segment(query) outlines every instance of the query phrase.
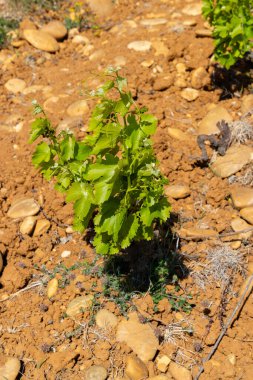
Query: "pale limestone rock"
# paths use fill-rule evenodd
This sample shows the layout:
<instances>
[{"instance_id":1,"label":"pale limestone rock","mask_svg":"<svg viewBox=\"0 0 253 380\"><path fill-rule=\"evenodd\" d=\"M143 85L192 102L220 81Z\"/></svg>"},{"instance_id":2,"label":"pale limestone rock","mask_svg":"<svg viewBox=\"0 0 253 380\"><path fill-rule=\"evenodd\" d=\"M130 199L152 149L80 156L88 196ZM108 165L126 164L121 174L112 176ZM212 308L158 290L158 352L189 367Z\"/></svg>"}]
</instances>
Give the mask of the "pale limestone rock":
<instances>
[{"instance_id":1,"label":"pale limestone rock","mask_svg":"<svg viewBox=\"0 0 253 380\"><path fill-rule=\"evenodd\" d=\"M25 234L29 235L33 232L36 222L37 218L33 216L27 216L22 222L20 226L20 230L21 234L25 235Z\"/></svg>"},{"instance_id":2,"label":"pale limestone rock","mask_svg":"<svg viewBox=\"0 0 253 380\"><path fill-rule=\"evenodd\" d=\"M236 232L239 231L245 230L251 227L251 225L246 222L242 219L237 217L237 218L232 219L231 224L232 229ZM253 233L253 231L249 231L241 234L236 235L236 238L238 235L238 239L249 239Z\"/></svg>"},{"instance_id":3,"label":"pale limestone rock","mask_svg":"<svg viewBox=\"0 0 253 380\"><path fill-rule=\"evenodd\" d=\"M64 24L61 22L57 20L54 20L43 26L40 30L49 34L57 40L62 40L67 34L67 30Z\"/></svg>"},{"instance_id":4,"label":"pale limestone rock","mask_svg":"<svg viewBox=\"0 0 253 380\"><path fill-rule=\"evenodd\" d=\"M249 207L247 207L240 210L240 216L244 219L249 223L252 225L253 225L253 206Z\"/></svg>"},{"instance_id":5,"label":"pale limestone rock","mask_svg":"<svg viewBox=\"0 0 253 380\"><path fill-rule=\"evenodd\" d=\"M196 16L201 15L202 11L202 3L200 2L193 4L192 3L187 5L182 9L182 13L186 15L192 16Z\"/></svg>"},{"instance_id":6,"label":"pale limestone rock","mask_svg":"<svg viewBox=\"0 0 253 380\"><path fill-rule=\"evenodd\" d=\"M34 47L40 50L53 53L53 52L57 52L59 50L59 46L55 38L53 37L49 34L42 31L31 29L27 29L23 31L23 35L26 40Z\"/></svg>"},{"instance_id":7,"label":"pale limestone rock","mask_svg":"<svg viewBox=\"0 0 253 380\"><path fill-rule=\"evenodd\" d=\"M153 44L149 41L142 40L140 41L134 41L130 43L127 45L128 49L131 49L137 52L146 52L150 50L152 45Z\"/></svg>"},{"instance_id":8,"label":"pale limestone rock","mask_svg":"<svg viewBox=\"0 0 253 380\"><path fill-rule=\"evenodd\" d=\"M146 378L148 375L148 370L144 362L137 357L133 356L129 356L128 358L127 356L126 363L125 374L132 380L140 380Z\"/></svg>"},{"instance_id":9,"label":"pale limestone rock","mask_svg":"<svg viewBox=\"0 0 253 380\"><path fill-rule=\"evenodd\" d=\"M181 91L181 97L189 102L196 100L199 96L199 91L195 89L191 88L186 88Z\"/></svg>"},{"instance_id":10,"label":"pale limestone rock","mask_svg":"<svg viewBox=\"0 0 253 380\"><path fill-rule=\"evenodd\" d=\"M253 189L240 186L238 186L231 190L231 196L234 206L239 209L251 206L253 206Z\"/></svg>"},{"instance_id":11,"label":"pale limestone rock","mask_svg":"<svg viewBox=\"0 0 253 380\"><path fill-rule=\"evenodd\" d=\"M117 341L121 342L124 341L142 361L146 362L153 359L155 355L158 348L159 344L158 340L149 324L142 324L138 321L138 317L134 318L127 320L123 320L118 326L116 336Z\"/></svg>"},{"instance_id":12,"label":"pale limestone rock","mask_svg":"<svg viewBox=\"0 0 253 380\"><path fill-rule=\"evenodd\" d=\"M236 232L247 229L251 227L246 221L238 217L235 218L231 220L231 226L234 232ZM249 239L251 236L253 232L253 231L250 231L246 233L237 234L239 235L234 236L234 238L243 239Z\"/></svg>"},{"instance_id":13,"label":"pale limestone rock","mask_svg":"<svg viewBox=\"0 0 253 380\"><path fill-rule=\"evenodd\" d=\"M98 327L105 329L115 328L116 327L118 323L118 319L113 313L106 309L103 309L99 310L95 317L95 320Z\"/></svg>"},{"instance_id":14,"label":"pale limestone rock","mask_svg":"<svg viewBox=\"0 0 253 380\"><path fill-rule=\"evenodd\" d=\"M47 297L50 299L55 296L58 290L58 279L56 278L51 279L48 283L47 288Z\"/></svg>"},{"instance_id":15,"label":"pale limestone rock","mask_svg":"<svg viewBox=\"0 0 253 380\"><path fill-rule=\"evenodd\" d=\"M149 19L142 19L140 22L140 24L144 26L151 27L161 25L165 25L168 21L167 19L163 18L151 18Z\"/></svg>"},{"instance_id":16,"label":"pale limestone rock","mask_svg":"<svg viewBox=\"0 0 253 380\"><path fill-rule=\"evenodd\" d=\"M198 29L194 31L196 32L195 33L196 37L212 37L212 30L204 29Z\"/></svg>"},{"instance_id":17,"label":"pale limestone rock","mask_svg":"<svg viewBox=\"0 0 253 380\"><path fill-rule=\"evenodd\" d=\"M211 135L209 134L218 134L221 132L220 131L217 126L217 122L223 120L227 122L233 121L231 116L225 108L220 106L215 106L217 107L212 108L202 120L199 124L198 132L199 136L201 134Z\"/></svg>"},{"instance_id":18,"label":"pale limestone rock","mask_svg":"<svg viewBox=\"0 0 253 380\"><path fill-rule=\"evenodd\" d=\"M253 148L246 146L240 145L242 146L231 146L227 151L225 156L219 156L216 160L211 166L211 169L215 175L220 176L218 177L226 178L238 172L253 159Z\"/></svg>"},{"instance_id":19,"label":"pale limestone rock","mask_svg":"<svg viewBox=\"0 0 253 380\"><path fill-rule=\"evenodd\" d=\"M189 141L190 136L186 133L177 128L168 127L167 132L168 130L168 135L171 137L181 141Z\"/></svg>"},{"instance_id":20,"label":"pale limestone rock","mask_svg":"<svg viewBox=\"0 0 253 380\"><path fill-rule=\"evenodd\" d=\"M26 86L26 82L23 80L18 78L14 78L7 81L4 86L8 91L13 93L15 94L23 92Z\"/></svg>"},{"instance_id":21,"label":"pale limestone rock","mask_svg":"<svg viewBox=\"0 0 253 380\"><path fill-rule=\"evenodd\" d=\"M196 240L199 236L200 238L204 236L216 236L217 234L217 232L213 230L209 229L193 228L181 228L181 229L179 232L181 236L191 237L192 238L196 238Z\"/></svg>"},{"instance_id":22,"label":"pale limestone rock","mask_svg":"<svg viewBox=\"0 0 253 380\"><path fill-rule=\"evenodd\" d=\"M14 219L20 218L24 218L28 216L32 216L37 214L39 212L40 208L33 198L22 198L13 202L11 206L8 211L7 216Z\"/></svg>"},{"instance_id":23,"label":"pale limestone rock","mask_svg":"<svg viewBox=\"0 0 253 380\"><path fill-rule=\"evenodd\" d=\"M90 42L88 38L82 35L75 35L72 40L72 43L77 44L84 45L88 45Z\"/></svg>"},{"instance_id":24,"label":"pale limestone rock","mask_svg":"<svg viewBox=\"0 0 253 380\"><path fill-rule=\"evenodd\" d=\"M92 302L94 298L94 296L92 295L85 295L87 296L82 296L74 298L69 304L66 310L66 314L70 317L74 317L83 311L81 310L83 309L88 309L92 306Z\"/></svg>"},{"instance_id":25,"label":"pale limestone rock","mask_svg":"<svg viewBox=\"0 0 253 380\"><path fill-rule=\"evenodd\" d=\"M234 366L235 366L236 362L236 358L235 354L234 354L230 353L232 354L227 355L227 358L230 363Z\"/></svg>"},{"instance_id":26,"label":"pale limestone rock","mask_svg":"<svg viewBox=\"0 0 253 380\"><path fill-rule=\"evenodd\" d=\"M101 17L105 17L110 15L112 14L114 5L112 0L87 0L88 3L92 11L96 13L97 15Z\"/></svg>"},{"instance_id":27,"label":"pale limestone rock","mask_svg":"<svg viewBox=\"0 0 253 380\"><path fill-rule=\"evenodd\" d=\"M174 380L172 376L168 373L165 375L163 375L163 374L151 377L150 377L146 380Z\"/></svg>"},{"instance_id":28,"label":"pale limestone rock","mask_svg":"<svg viewBox=\"0 0 253 380\"><path fill-rule=\"evenodd\" d=\"M193 88L198 89L202 88L203 87L208 84L209 80L209 75L203 66L198 68L192 71L191 78L191 84Z\"/></svg>"},{"instance_id":29,"label":"pale limestone rock","mask_svg":"<svg viewBox=\"0 0 253 380\"><path fill-rule=\"evenodd\" d=\"M21 366L21 365L20 361L16 358L7 358L7 360L3 366L1 367L0 368L0 379L3 380L15 380L17 377L19 373Z\"/></svg>"},{"instance_id":30,"label":"pale limestone rock","mask_svg":"<svg viewBox=\"0 0 253 380\"><path fill-rule=\"evenodd\" d=\"M181 199L185 198L190 195L190 189L188 186L179 184L177 185L172 185L166 186L165 191L166 196L170 197L174 199Z\"/></svg>"},{"instance_id":31,"label":"pale limestone rock","mask_svg":"<svg viewBox=\"0 0 253 380\"><path fill-rule=\"evenodd\" d=\"M78 100L71 104L67 109L67 114L72 117L81 116L85 114L89 111L89 108L87 103L86 100Z\"/></svg>"},{"instance_id":32,"label":"pale limestone rock","mask_svg":"<svg viewBox=\"0 0 253 380\"><path fill-rule=\"evenodd\" d=\"M93 365L87 370L86 370L84 379L87 380L105 380L107 377L107 371L104 367L97 365Z\"/></svg>"},{"instance_id":33,"label":"pale limestone rock","mask_svg":"<svg viewBox=\"0 0 253 380\"><path fill-rule=\"evenodd\" d=\"M156 365L158 370L164 373L166 372L171 361L171 359L166 355L161 355L157 357L156 361Z\"/></svg>"},{"instance_id":34,"label":"pale limestone rock","mask_svg":"<svg viewBox=\"0 0 253 380\"><path fill-rule=\"evenodd\" d=\"M182 366L181 366L175 362L171 361L170 365L169 366L169 371L175 380L192 380L192 376L189 370Z\"/></svg>"},{"instance_id":35,"label":"pale limestone rock","mask_svg":"<svg viewBox=\"0 0 253 380\"><path fill-rule=\"evenodd\" d=\"M33 235L34 237L42 235L48 231L50 227L50 221L46 219L42 219L37 221Z\"/></svg>"}]
</instances>

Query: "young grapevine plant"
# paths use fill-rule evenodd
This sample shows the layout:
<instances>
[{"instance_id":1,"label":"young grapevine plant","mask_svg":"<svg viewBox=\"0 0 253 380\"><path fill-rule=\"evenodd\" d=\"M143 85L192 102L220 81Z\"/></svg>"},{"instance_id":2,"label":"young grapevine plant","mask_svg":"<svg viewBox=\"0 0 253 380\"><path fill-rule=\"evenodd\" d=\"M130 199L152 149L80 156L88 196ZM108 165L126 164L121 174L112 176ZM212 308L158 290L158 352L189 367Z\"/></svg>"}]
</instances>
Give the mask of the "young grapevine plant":
<instances>
[{"instance_id":1,"label":"young grapevine plant","mask_svg":"<svg viewBox=\"0 0 253 380\"><path fill-rule=\"evenodd\" d=\"M252 0L203 0L203 5L202 12L205 17L213 28L213 34L215 46L215 59L223 66L228 69L237 62L238 58L243 58L248 51L249 53L253 46L253 5Z\"/></svg>"},{"instance_id":2,"label":"young grapevine plant","mask_svg":"<svg viewBox=\"0 0 253 380\"><path fill-rule=\"evenodd\" d=\"M157 122L155 117L147 112L146 107L138 108L135 104L130 91L128 91L126 79L120 76L117 69L110 69L107 73L109 80L90 95L100 98L94 109L88 125L88 132L83 141L77 141L73 134L63 130L58 136L41 107L36 102L34 113L43 115L32 122L30 138L31 143L40 137L44 138L37 146L32 158L32 162L42 173L47 180L56 179L56 189L66 194L66 202L74 202L74 228L82 233L92 219L94 225L95 235L93 243L98 254L115 254L128 247L133 241L148 240L152 239L154 223L164 222L169 218L170 206L164 194L164 186L167 182L160 172L152 147L150 136L156 132Z\"/></svg>"}]
</instances>

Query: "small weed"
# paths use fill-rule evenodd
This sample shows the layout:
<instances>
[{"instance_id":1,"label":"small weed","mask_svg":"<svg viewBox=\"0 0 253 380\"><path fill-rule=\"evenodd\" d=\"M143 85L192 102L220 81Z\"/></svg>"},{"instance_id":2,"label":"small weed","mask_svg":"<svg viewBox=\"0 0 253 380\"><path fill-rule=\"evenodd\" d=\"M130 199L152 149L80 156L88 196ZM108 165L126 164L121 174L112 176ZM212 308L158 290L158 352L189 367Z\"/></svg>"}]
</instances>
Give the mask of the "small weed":
<instances>
[{"instance_id":1,"label":"small weed","mask_svg":"<svg viewBox=\"0 0 253 380\"><path fill-rule=\"evenodd\" d=\"M186 340L185 334L191 335L193 333L193 329L189 326L188 325L185 320L181 320L183 321L172 323L166 326L166 328L164 332L164 338L165 342L167 342L171 344L176 345L178 340ZM184 328L183 325L187 325Z\"/></svg>"},{"instance_id":2,"label":"small weed","mask_svg":"<svg viewBox=\"0 0 253 380\"><path fill-rule=\"evenodd\" d=\"M9 41L10 40L10 36L7 34L12 30L18 28L19 23L18 22L17 20L0 17L0 48L4 47Z\"/></svg>"},{"instance_id":3,"label":"small weed","mask_svg":"<svg viewBox=\"0 0 253 380\"><path fill-rule=\"evenodd\" d=\"M84 8L83 4L77 3L73 6L73 7L69 9L69 16L65 18L64 22L67 29L69 30L73 28L78 28L79 31L83 31L89 29L96 30L100 29L99 28L95 21L94 15L88 7Z\"/></svg>"}]
</instances>

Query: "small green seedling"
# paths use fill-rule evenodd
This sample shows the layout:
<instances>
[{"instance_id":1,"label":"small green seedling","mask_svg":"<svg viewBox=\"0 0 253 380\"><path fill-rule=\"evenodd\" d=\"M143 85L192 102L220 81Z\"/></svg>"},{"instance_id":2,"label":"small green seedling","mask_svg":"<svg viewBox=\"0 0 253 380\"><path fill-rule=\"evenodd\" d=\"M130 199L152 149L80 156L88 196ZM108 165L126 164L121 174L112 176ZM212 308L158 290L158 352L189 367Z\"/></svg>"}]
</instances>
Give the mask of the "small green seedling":
<instances>
[{"instance_id":1,"label":"small green seedling","mask_svg":"<svg viewBox=\"0 0 253 380\"><path fill-rule=\"evenodd\" d=\"M215 46L215 59L223 66L228 69L237 62L238 58L243 58L248 51L249 53L253 46L253 7L252 0L203 0L203 5L202 12L204 17L208 20L213 29L213 35Z\"/></svg>"},{"instance_id":2,"label":"small green seedling","mask_svg":"<svg viewBox=\"0 0 253 380\"><path fill-rule=\"evenodd\" d=\"M34 103L34 114L43 114L33 122L31 127L30 144L42 136L43 140L38 144L32 158L32 162L42 173L47 180L56 179L56 189L66 194L66 202L74 202L74 228L82 233L93 220L95 232L93 244L98 254L115 254L128 247L133 241L152 240L155 223L164 222L169 218L170 206L164 194L164 185L168 183L160 171L152 147L150 136L155 133L157 126L157 121L155 117L147 112L145 107L141 108L137 107L127 86L127 80L120 76L117 69L109 69L107 74L110 79L95 91L90 92L92 96L99 98L99 103L94 107L88 128L88 132L83 141L77 141L73 134L63 131L58 136L39 104Z\"/></svg>"}]
</instances>

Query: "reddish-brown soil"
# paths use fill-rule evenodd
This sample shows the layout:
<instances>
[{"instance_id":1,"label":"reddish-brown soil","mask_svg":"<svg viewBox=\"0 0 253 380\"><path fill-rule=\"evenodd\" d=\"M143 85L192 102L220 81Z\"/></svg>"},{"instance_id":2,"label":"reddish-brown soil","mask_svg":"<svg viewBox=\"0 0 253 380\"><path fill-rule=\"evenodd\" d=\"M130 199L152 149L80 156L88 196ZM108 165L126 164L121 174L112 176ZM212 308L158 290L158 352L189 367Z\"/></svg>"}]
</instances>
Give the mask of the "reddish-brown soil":
<instances>
[{"instance_id":1,"label":"reddish-brown soil","mask_svg":"<svg viewBox=\"0 0 253 380\"><path fill-rule=\"evenodd\" d=\"M229 197L232 186L228 180L215 176L209 167L198 163L201 152L196 142L199 123L213 104L225 107L235 120L239 118L243 99L249 92L249 88L228 99L220 100L223 89L214 87L210 80L199 89L198 99L189 102L181 97L182 88L175 85L177 63L185 64L188 84L192 70L204 66L209 80L214 69L210 60L213 50L213 40L208 37L196 37L196 30L205 28L202 16L188 16L181 11L188 4L196 4L179 0L123 1L119 0L109 16L97 18L97 23L103 26L99 31L87 30L83 32L95 49L90 53L98 52L97 58L89 59L89 54L84 55L79 45L73 44L70 38L60 43L60 51L54 54L45 53L24 42L17 48L10 46L1 52L8 58L1 63L0 92L1 113L0 118L0 202L1 206L0 249L3 259L3 268L0 280L0 365L4 364L6 357L16 357L22 361L20 379L83 379L85 370L95 363L108 369L109 379L123 378L126 358L132 351L127 345L117 342L114 331L100 332L93 320L99 308L106 308L122 319L122 311L115 300L119 295L112 288L110 298L103 293L107 274L97 274L103 266L103 257L94 264L95 252L89 240L78 234L66 232L66 227L71 225L73 214L71 205L64 202L64 196L56 192L53 181L48 183L32 165L31 158L34 147L28 144L30 124L33 119L31 101L35 98L42 106L49 94L40 92L27 95L10 93L3 85L11 78L23 79L27 86L37 85L50 86L48 93L55 96L64 95L47 113L54 126L67 117L66 108L73 102L83 98L81 91L87 82L91 88L97 85L105 68L115 64L115 58L126 60L121 73L126 77L139 105L146 105L160 122L154 140L154 148L164 174L172 184L189 185L190 195L183 199L171 200L173 214L170 223L174 236L180 236L180 245L177 251L173 241L171 249L179 259L175 266L175 274L184 278L179 282L181 289L177 293L173 284L167 284L168 292L186 297L191 293L192 312L185 314L185 309L173 310L167 299L162 299L156 309L149 291L134 297L129 305L136 306L141 320L149 323L160 337L159 352L168 356L190 370L194 379L203 359L207 356L238 301L240 288L247 273L247 263L252 261L252 237L242 243L235 253L242 256L245 269L241 275L234 272L229 285L225 290L217 279L207 278L204 290L200 287L192 273L200 270L206 262L206 255L218 247L232 244L218 239L186 240L182 229L201 228L223 233L231 231L230 221L240 213L232 205ZM251 380L253 371L253 298L250 294L233 326L228 330L211 360L204 365L203 380L232 379ZM14 200L22 197L33 198L43 206L36 218L50 220L50 230L37 237L20 234L20 220L11 219L6 215ZM91 294L98 296L94 308L72 319L65 316L67 306L74 296ZM166 326L174 322L193 331L175 338L174 344L163 340ZM153 47L148 52L137 52L126 47L129 43L138 40L149 40L155 45L161 42L161 53ZM31 20L41 24L52 19L63 19L65 10L46 12L42 15L29 15ZM54 277L58 279L60 285L54 298L47 298L47 282ZM192 137L182 142L168 135L168 127L177 128ZM142 19L167 18L167 23L148 28L140 23ZM142 259L139 258L141 248L136 246L134 254L141 262L159 254L155 249ZM147 364L150 377L160 373L154 360ZM157 83L169 77L171 84L162 91ZM80 139L85 134L78 125L75 132ZM194 19L195 26L185 26L184 21ZM62 251L72 251L68 258L61 257ZM89 114L83 116L83 126L87 124ZM22 129L12 127L21 122ZM212 150L208 146L208 155L212 156ZM10 129L5 127L11 118ZM145 68L143 61L150 63ZM92 265L84 268L85 262Z\"/></svg>"}]
</instances>

